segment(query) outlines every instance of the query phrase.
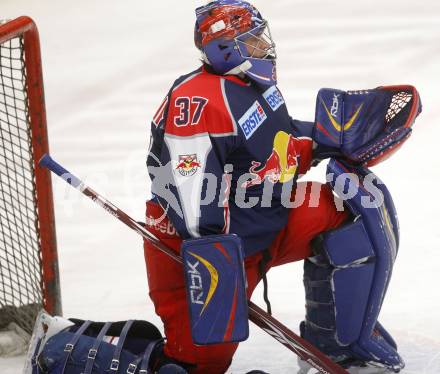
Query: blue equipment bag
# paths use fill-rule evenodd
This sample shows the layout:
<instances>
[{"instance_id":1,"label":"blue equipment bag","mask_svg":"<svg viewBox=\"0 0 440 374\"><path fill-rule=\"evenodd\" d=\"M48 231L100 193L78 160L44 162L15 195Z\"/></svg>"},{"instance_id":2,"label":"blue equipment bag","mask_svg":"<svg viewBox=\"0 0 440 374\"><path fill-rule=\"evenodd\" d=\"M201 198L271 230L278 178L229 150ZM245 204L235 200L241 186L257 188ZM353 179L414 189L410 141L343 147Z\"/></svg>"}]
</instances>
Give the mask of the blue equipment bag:
<instances>
[{"instance_id":1,"label":"blue equipment bag","mask_svg":"<svg viewBox=\"0 0 440 374\"><path fill-rule=\"evenodd\" d=\"M98 374L119 373L136 374L142 372L149 372L150 359L156 347L162 343L163 339L158 329L150 323L145 321L137 321L109 322L105 323L77 320L72 319L75 325L51 337L45 344L42 350L37 357L39 343L32 359L32 374ZM104 341L106 336L116 340L115 344Z\"/></svg>"},{"instance_id":2,"label":"blue equipment bag","mask_svg":"<svg viewBox=\"0 0 440 374\"><path fill-rule=\"evenodd\" d=\"M185 240L182 245L182 255L184 263L184 267L193 343L201 345L246 341L249 334L245 274L243 264L243 256L240 237L232 235L220 235L206 236L202 238Z\"/></svg>"}]
</instances>

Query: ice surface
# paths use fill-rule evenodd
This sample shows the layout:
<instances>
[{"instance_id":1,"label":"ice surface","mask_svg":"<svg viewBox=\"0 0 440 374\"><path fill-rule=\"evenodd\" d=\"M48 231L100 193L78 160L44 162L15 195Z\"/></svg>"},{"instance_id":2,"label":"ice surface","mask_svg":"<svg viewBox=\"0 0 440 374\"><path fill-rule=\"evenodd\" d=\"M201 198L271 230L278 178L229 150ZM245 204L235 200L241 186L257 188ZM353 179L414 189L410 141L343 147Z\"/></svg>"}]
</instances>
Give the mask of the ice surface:
<instances>
[{"instance_id":1,"label":"ice surface","mask_svg":"<svg viewBox=\"0 0 440 374\"><path fill-rule=\"evenodd\" d=\"M374 169L393 193L401 224L401 247L390 289L381 314L381 321L398 341L408 366L402 373L440 374L440 336L438 271L440 260L439 202L437 184L440 180L440 158L437 151L440 128L439 88L440 84L440 2L434 1L385 0L324 2L319 0L271 1L256 0L255 3L269 20L278 49L280 86L293 117L306 120L313 119L316 92L322 87L349 89L369 88L389 84L413 83L421 93L424 111L417 122L413 136L394 157ZM179 75L193 70L198 64L198 54L192 44L193 8L203 1L39 0L1 0L1 18L10 18L25 14L33 17L39 26L42 48L51 153L60 162L133 216L142 219L149 186L145 166L145 157L149 141L149 122L173 80ZM54 185L64 315L100 320L139 318L159 323L149 300L140 238L113 218L56 178ZM273 374L295 372L296 357L260 330L252 327L250 339L241 345L234 359L230 373L243 373L253 368L263 369ZM304 312L304 301L301 263L272 270L269 275L269 292L275 316L296 331ZM0 359L0 374L19 373L24 359ZM325 170L321 167L311 173L310 179L323 180ZM262 306L261 290L257 289L253 300Z\"/></svg>"}]
</instances>

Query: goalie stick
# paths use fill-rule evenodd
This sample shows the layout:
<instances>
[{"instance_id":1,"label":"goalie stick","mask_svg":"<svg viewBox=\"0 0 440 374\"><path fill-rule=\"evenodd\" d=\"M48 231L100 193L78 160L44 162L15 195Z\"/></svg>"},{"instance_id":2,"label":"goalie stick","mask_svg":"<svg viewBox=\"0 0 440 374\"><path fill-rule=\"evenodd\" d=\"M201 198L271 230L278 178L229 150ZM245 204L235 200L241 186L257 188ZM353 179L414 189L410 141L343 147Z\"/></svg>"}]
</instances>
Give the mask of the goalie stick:
<instances>
[{"instance_id":1,"label":"goalie stick","mask_svg":"<svg viewBox=\"0 0 440 374\"><path fill-rule=\"evenodd\" d=\"M249 320L261 328L291 351L295 353L298 357L309 364L320 373L327 374L347 374L348 372L325 355L312 345L293 332L256 305L252 301L248 300ZM81 192L92 200L110 214L124 223L139 234L145 239L150 241L157 249L172 257L176 261L182 264L182 258L169 248L162 243L158 238L124 212L96 192L46 154L39 160L39 165L48 169L56 174L73 187Z\"/></svg>"}]
</instances>

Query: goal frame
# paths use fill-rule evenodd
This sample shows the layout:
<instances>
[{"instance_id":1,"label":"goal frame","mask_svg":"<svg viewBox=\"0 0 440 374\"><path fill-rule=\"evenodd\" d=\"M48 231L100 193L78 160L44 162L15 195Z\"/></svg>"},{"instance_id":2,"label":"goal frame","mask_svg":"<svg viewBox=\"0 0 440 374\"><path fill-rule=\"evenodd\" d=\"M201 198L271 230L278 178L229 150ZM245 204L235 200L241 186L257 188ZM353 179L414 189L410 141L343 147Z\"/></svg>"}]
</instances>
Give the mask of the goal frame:
<instances>
[{"instance_id":1,"label":"goal frame","mask_svg":"<svg viewBox=\"0 0 440 374\"><path fill-rule=\"evenodd\" d=\"M44 310L53 315L61 315L62 313L56 237L52 185L50 172L46 169L39 167L38 163L41 157L49 151L43 80L39 35L36 25L30 17L23 16L0 25L0 45L15 37L22 37L24 46L24 61L26 74L25 87L28 99L28 120L30 125L33 160L34 181L37 200L38 226L40 237L40 266L42 299Z\"/></svg>"}]
</instances>

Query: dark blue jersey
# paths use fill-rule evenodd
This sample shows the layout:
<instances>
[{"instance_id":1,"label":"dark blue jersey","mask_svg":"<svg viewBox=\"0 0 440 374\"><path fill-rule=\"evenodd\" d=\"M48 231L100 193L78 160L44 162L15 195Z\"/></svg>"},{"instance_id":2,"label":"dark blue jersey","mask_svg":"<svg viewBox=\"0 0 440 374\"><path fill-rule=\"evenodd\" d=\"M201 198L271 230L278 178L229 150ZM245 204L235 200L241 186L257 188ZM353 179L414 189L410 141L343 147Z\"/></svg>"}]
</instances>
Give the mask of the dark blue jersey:
<instances>
[{"instance_id":1,"label":"dark blue jersey","mask_svg":"<svg viewBox=\"0 0 440 374\"><path fill-rule=\"evenodd\" d=\"M312 154L311 123L292 120L288 113L283 97L276 86L269 87L243 81L234 76L222 76L210 73L204 67L180 78L175 82L155 116L152 125L152 141L147 163L152 182L152 191L182 238L187 238L220 233L235 233L242 238L246 256L268 247L280 230L286 225L289 208L290 195L298 175L303 174L310 168Z\"/></svg>"}]
</instances>

